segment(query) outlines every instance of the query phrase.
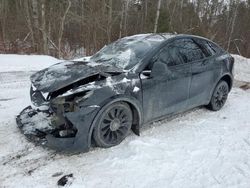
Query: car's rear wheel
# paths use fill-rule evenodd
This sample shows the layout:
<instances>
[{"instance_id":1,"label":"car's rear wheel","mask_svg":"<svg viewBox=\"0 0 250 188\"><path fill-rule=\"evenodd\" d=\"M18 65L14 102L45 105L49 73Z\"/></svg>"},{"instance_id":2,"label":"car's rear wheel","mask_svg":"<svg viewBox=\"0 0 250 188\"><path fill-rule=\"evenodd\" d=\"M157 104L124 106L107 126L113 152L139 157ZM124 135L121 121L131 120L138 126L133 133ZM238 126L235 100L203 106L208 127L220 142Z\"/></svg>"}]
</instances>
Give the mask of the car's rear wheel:
<instances>
[{"instance_id":1,"label":"car's rear wheel","mask_svg":"<svg viewBox=\"0 0 250 188\"><path fill-rule=\"evenodd\" d=\"M228 82L226 82L222 80L217 84L217 85L214 90L210 103L209 103L208 107L210 110L217 111L221 109L224 105L227 99L229 91L229 87L227 83Z\"/></svg>"},{"instance_id":2,"label":"car's rear wheel","mask_svg":"<svg viewBox=\"0 0 250 188\"><path fill-rule=\"evenodd\" d=\"M116 102L118 103L114 103L109 106L105 108L98 118L97 123L94 129L93 136L94 139L97 146L102 147L106 147L104 148L111 147L117 145L124 140L129 133L131 129L133 116L130 108L129 105L123 102Z\"/></svg>"}]
</instances>

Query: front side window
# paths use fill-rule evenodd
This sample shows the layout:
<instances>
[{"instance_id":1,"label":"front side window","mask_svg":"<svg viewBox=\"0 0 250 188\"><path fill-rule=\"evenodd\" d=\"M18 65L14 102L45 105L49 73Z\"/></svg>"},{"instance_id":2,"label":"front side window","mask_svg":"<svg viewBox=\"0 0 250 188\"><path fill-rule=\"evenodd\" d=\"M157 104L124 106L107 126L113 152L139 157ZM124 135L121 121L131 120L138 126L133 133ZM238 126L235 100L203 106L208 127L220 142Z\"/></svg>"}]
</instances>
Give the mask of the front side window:
<instances>
[{"instance_id":1,"label":"front side window","mask_svg":"<svg viewBox=\"0 0 250 188\"><path fill-rule=\"evenodd\" d=\"M175 47L174 44L170 44L168 45L162 49L158 56L158 60L162 62L163 63L164 63L168 66L172 66L179 65L184 63L178 51L178 48Z\"/></svg>"},{"instance_id":2,"label":"front side window","mask_svg":"<svg viewBox=\"0 0 250 188\"><path fill-rule=\"evenodd\" d=\"M168 44L164 47L161 50L155 57L153 57L151 61L146 68L146 70L151 70L152 67L155 61L160 61L161 63L165 63L168 67L180 65L191 62L203 59L205 55L198 45L194 43L191 39L178 39Z\"/></svg>"}]
</instances>

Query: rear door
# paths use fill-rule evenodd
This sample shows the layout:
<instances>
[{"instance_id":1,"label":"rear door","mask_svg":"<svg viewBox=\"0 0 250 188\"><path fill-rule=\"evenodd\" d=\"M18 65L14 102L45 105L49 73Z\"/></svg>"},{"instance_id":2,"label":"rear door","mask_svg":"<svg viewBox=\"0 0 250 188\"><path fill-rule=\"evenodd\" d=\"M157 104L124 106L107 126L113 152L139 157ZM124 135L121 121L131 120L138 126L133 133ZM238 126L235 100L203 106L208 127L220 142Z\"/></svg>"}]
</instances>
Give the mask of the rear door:
<instances>
[{"instance_id":1,"label":"rear door","mask_svg":"<svg viewBox=\"0 0 250 188\"><path fill-rule=\"evenodd\" d=\"M210 99L209 99L211 92L213 86L216 79L216 68L218 73L219 69L220 71L219 67L216 67L216 64L212 55L210 49L205 46L202 39L197 39L192 41L192 45L190 42L190 49L192 49L192 57L190 54L188 61L191 63L192 79L190 91L190 99L189 101L191 106L197 106L206 104ZM205 39L204 42L206 42Z\"/></svg>"}]
</instances>

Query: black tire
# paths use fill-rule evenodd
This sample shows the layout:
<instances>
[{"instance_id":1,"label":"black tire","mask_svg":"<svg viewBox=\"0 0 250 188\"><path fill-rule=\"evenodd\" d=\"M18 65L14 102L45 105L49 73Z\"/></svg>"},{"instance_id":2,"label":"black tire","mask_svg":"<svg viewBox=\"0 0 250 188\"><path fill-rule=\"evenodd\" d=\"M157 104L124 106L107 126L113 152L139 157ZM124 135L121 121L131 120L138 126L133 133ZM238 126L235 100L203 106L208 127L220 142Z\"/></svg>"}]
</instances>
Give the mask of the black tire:
<instances>
[{"instance_id":1,"label":"black tire","mask_svg":"<svg viewBox=\"0 0 250 188\"><path fill-rule=\"evenodd\" d=\"M207 108L213 111L217 111L221 109L224 105L227 99L229 91L229 87L227 83L228 82L226 82L222 80L217 84L217 85L214 90L212 95L211 100L207 107L209 107Z\"/></svg>"},{"instance_id":2,"label":"black tire","mask_svg":"<svg viewBox=\"0 0 250 188\"><path fill-rule=\"evenodd\" d=\"M123 102L118 102L110 105L104 109L98 118L96 122L97 122L95 128L94 126L93 137L95 142L97 146L105 148L111 147L120 144L126 137L129 133L131 129L133 116L130 108L129 105Z\"/></svg>"}]
</instances>

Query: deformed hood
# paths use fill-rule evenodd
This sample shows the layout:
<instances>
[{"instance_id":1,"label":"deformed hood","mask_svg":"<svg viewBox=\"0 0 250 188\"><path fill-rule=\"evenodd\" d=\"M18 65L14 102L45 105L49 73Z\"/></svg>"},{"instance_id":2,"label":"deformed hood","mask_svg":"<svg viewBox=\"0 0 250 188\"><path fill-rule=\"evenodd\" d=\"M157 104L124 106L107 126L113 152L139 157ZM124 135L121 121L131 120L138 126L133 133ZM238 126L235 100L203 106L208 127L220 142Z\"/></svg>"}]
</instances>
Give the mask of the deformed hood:
<instances>
[{"instance_id":1,"label":"deformed hood","mask_svg":"<svg viewBox=\"0 0 250 188\"><path fill-rule=\"evenodd\" d=\"M122 70L113 66L109 66L102 64L91 62L85 63L87 62L78 62L66 61L64 62L55 64L50 67L47 68L37 72L30 77L32 84L36 89L46 93L47 92L52 92L67 86L75 82L97 74L103 73L116 72L122 72Z\"/></svg>"}]
</instances>

